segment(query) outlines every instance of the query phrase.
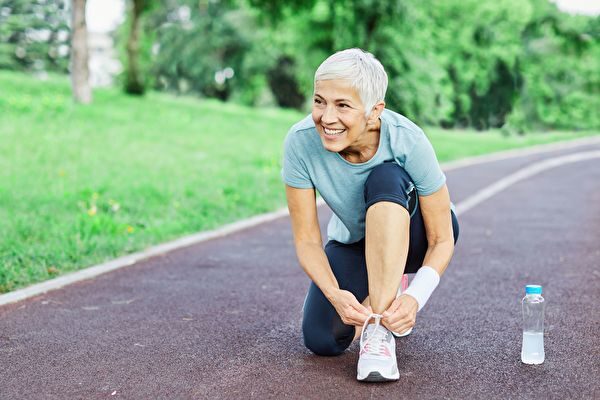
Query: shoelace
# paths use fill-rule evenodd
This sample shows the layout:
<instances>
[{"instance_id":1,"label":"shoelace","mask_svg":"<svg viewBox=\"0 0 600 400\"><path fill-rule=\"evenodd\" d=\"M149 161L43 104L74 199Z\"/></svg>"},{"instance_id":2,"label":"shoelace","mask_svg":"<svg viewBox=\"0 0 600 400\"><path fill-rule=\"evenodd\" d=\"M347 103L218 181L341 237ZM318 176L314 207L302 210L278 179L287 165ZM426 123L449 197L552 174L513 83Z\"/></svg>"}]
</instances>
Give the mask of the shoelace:
<instances>
[{"instance_id":1,"label":"shoelace","mask_svg":"<svg viewBox=\"0 0 600 400\"><path fill-rule=\"evenodd\" d=\"M363 325L362 332L360 338L360 349L365 351L366 353L374 355L382 355L384 352L384 341L387 333L385 329L378 329L383 326L381 326L381 319L383 316L379 314L370 314ZM370 332L366 340L364 340L365 333L369 322L373 317L375 320L375 325L374 329Z\"/></svg>"}]
</instances>

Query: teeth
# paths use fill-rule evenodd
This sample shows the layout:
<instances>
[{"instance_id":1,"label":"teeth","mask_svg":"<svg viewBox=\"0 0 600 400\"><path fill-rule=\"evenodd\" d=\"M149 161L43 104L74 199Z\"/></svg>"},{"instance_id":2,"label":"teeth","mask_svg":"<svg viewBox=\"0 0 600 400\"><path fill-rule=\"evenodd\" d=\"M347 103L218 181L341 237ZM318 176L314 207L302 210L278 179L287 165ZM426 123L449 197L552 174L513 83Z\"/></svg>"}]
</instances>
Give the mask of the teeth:
<instances>
[{"instance_id":1,"label":"teeth","mask_svg":"<svg viewBox=\"0 0 600 400\"><path fill-rule=\"evenodd\" d=\"M329 135L341 135L345 130L346 129L335 130L327 129L329 128L324 128L325 133Z\"/></svg>"}]
</instances>

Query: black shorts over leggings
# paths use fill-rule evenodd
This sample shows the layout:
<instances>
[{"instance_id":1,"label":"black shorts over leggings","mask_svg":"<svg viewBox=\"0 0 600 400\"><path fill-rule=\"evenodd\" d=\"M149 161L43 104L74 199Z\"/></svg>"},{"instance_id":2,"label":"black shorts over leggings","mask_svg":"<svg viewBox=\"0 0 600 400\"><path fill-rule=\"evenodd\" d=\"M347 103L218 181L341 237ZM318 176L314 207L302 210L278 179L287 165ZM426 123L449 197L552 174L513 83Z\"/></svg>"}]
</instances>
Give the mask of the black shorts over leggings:
<instances>
[{"instance_id":1,"label":"black shorts over leggings","mask_svg":"<svg viewBox=\"0 0 600 400\"><path fill-rule=\"evenodd\" d=\"M416 189L410 177L403 168L394 162L386 162L375 167L371 172L365 184L364 192L366 209L380 201L394 202L406 208L410 215L410 237L408 255L404 273L414 273L421 267L428 246L423 218L420 211ZM315 354L329 356L341 354L352 342L355 332L354 326L344 324L334 308L315 284L311 283L304 303L302 328L305 346ZM351 291L360 303L368 296L368 281L365 254L365 240L363 239L355 243L345 244L333 240L326 243L325 250L329 263L341 289ZM451 213L455 244L458 237L459 230L458 221L453 211Z\"/></svg>"}]
</instances>

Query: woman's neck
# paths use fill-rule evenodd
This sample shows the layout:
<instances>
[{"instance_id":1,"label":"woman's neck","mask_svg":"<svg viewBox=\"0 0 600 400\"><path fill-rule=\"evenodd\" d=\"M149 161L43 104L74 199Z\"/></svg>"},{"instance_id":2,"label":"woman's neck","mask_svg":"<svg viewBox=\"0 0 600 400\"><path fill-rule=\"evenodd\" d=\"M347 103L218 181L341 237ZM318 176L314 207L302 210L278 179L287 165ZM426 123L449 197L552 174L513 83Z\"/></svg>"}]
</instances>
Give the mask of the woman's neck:
<instances>
[{"instance_id":1,"label":"woman's neck","mask_svg":"<svg viewBox=\"0 0 600 400\"><path fill-rule=\"evenodd\" d=\"M362 134L359 142L348 147L339 153L343 158L352 163L364 163L371 159L376 153L379 145L381 125L381 121L378 119L376 124L367 127L367 130Z\"/></svg>"}]
</instances>

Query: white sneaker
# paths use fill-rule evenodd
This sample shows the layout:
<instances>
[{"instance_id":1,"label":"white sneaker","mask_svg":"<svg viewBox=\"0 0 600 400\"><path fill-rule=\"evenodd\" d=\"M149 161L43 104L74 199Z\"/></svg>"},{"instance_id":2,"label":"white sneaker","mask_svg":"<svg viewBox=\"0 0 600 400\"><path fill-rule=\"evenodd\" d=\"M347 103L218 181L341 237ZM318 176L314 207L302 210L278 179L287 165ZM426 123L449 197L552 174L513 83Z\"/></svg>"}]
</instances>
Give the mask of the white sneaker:
<instances>
[{"instance_id":1,"label":"white sneaker","mask_svg":"<svg viewBox=\"0 0 600 400\"><path fill-rule=\"evenodd\" d=\"M400 296L408 287L408 275L404 274L402 277L400 288L398 290L396 298ZM392 332L394 336L399 337L403 337L407 336L411 333L413 328L410 328L410 329L402 333Z\"/></svg>"},{"instance_id":2,"label":"white sneaker","mask_svg":"<svg viewBox=\"0 0 600 400\"><path fill-rule=\"evenodd\" d=\"M360 340L360 351L357 369L357 380L361 381L376 382L390 381L399 379L399 372L397 364L395 346L395 340L390 331L379 323L382 317L380 314L372 314L363 326L363 330ZM371 318L375 318L376 323L367 325Z\"/></svg>"}]
</instances>

